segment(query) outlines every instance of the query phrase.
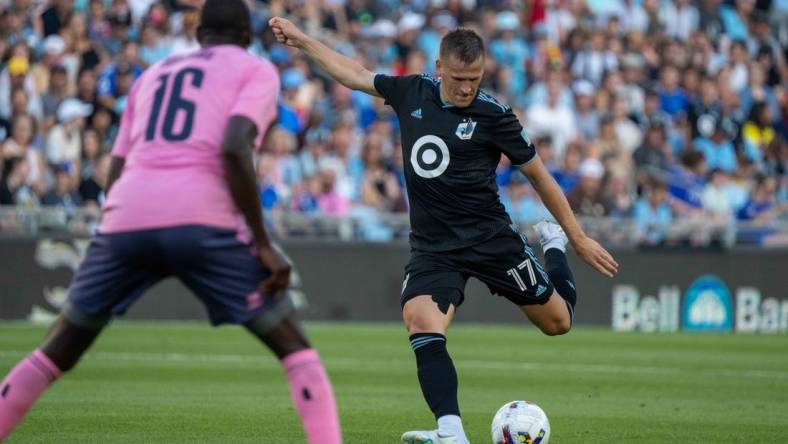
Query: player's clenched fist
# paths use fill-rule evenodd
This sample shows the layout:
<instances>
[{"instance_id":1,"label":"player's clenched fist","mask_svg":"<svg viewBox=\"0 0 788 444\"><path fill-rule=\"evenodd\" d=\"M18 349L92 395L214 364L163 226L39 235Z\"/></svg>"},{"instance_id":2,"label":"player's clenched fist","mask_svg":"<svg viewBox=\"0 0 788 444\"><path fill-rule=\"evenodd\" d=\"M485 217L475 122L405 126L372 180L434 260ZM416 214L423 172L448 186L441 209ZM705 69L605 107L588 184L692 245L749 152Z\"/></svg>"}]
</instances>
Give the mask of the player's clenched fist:
<instances>
[{"instance_id":1,"label":"player's clenched fist","mask_svg":"<svg viewBox=\"0 0 788 444\"><path fill-rule=\"evenodd\" d=\"M300 47L303 43L305 34L298 29L291 21L280 17L274 17L269 20L269 24L278 42L293 47Z\"/></svg>"}]
</instances>

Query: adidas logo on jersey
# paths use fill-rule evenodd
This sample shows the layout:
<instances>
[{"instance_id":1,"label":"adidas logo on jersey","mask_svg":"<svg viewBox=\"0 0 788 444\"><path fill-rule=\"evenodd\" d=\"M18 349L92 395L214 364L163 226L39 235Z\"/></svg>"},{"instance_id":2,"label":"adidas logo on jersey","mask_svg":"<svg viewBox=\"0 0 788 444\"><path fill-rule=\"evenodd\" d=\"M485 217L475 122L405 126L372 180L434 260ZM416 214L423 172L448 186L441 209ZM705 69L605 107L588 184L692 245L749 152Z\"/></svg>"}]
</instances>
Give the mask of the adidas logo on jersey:
<instances>
[{"instance_id":1,"label":"adidas logo on jersey","mask_svg":"<svg viewBox=\"0 0 788 444\"><path fill-rule=\"evenodd\" d=\"M422 109L420 108L418 109L417 109L411 113L411 116L417 119L422 119Z\"/></svg>"},{"instance_id":2,"label":"adidas logo on jersey","mask_svg":"<svg viewBox=\"0 0 788 444\"><path fill-rule=\"evenodd\" d=\"M541 285L540 284L537 288L536 295L537 297L542 295L547 289L545 286Z\"/></svg>"}]
</instances>

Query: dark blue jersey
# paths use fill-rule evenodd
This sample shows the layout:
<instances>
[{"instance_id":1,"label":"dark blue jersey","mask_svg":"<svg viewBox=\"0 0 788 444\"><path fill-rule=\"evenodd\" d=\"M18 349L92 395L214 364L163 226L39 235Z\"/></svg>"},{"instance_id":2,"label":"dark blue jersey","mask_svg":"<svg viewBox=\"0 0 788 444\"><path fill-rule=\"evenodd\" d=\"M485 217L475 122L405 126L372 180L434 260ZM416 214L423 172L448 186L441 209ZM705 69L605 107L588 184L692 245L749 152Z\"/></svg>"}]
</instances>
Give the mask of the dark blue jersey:
<instances>
[{"instance_id":1,"label":"dark blue jersey","mask_svg":"<svg viewBox=\"0 0 788 444\"><path fill-rule=\"evenodd\" d=\"M423 75L396 77L379 74L374 79L375 88L395 110L399 119L404 159L406 183L410 205L411 247L427 251L445 251L475 245L492 237L512 223L499 198L496 180L496 168L503 153L517 166L525 165L536 157L535 147L524 135L522 127L510 108L480 90L471 105L461 108L445 104L440 96L439 81Z\"/></svg>"}]
</instances>

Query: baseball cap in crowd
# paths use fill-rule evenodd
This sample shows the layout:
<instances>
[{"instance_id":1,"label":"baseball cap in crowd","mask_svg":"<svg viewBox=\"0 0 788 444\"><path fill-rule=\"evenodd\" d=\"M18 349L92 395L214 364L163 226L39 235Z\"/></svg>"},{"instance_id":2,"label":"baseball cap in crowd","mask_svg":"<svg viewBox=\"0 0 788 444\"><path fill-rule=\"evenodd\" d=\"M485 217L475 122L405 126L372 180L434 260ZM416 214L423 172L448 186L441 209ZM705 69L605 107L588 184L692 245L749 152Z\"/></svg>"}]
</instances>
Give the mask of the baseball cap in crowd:
<instances>
[{"instance_id":1,"label":"baseball cap in crowd","mask_svg":"<svg viewBox=\"0 0 788 444\"><path fill-rule=\"evenodd\" d=\"M582 161L578 167L578 172L581 177L600 179L604 176L604 167L602 163L598 160L593 158L589 158Z\"/></svg>"},{"instance_id":2,"label":"baseball cap in crowd","mask_svg":"<svg viewBox=\"0 0 788 444\"><path fill-rule=\"evenodd\" d=\"M572 91L578 96L590 96L594 94L594 88L593 84L589 81L584 79L579 79L573 83L572 87Z\"/></svg>"},{"instance_id":3,"label":"baseball cap in crowd","mask_svg":"<svg viewBox=\"0 0 788 444\"><path fill-rule=\"evenodd\" d=\"M396 36L397 32L397 26L390 20L385 19L381 19L376 21L371 25L366 28L363 32L366 37L375 38L392 38Z\"/></svg>"},{"instance_id":4,"label":"baseball cap in crowd","mask_svg":"<svg viewBox=\"0 0 788 444\"><path fill-rule=\"evenodd\" d=\"M53 55L58 56L64 53L66 46L65 42L60 36L56 35L49 35L43 42L42 48L44 53L48 55Z\"/></svg>"},{"instance_id":5,"label":"baseball cap in crowd","mask_svg":"<svg viewBox=\"0 0 788 444\"><path fill-rule=\"evenodd\" d=\"M453 15L446 13L439 13L432 18L431 22L431 26L435 29L454 29L457 25L457 21Z\"/></svg>"},{"instance_id":6,"label":"baseball cap in crowd","mask_svg":"<svg viewBox=\"0 0 788 444\"><path fill-rule=\"evenodd\" d=\"M517 30L520 26L520 22L519 18L515 12L509 11L502 11L497 14L495 19L496 29L500 31L513 31Z\"/></svg>"},{"instance_id":7,"label":"baseball cap in crowd","mask_svg":"<svg viewBox=\"0 0 788 444\"><path fill-rule=\"evenodd\" d=\"M398 31L400 33L404 33L413 30L417 30L423 27L426 21L425 17L421 14L410 12L406 12L400 19L397 25Z\"/></svg>"},{"instance_id":8,"label":"baseball cap in crowd","mask_svg":"<svg viewBox=\"0 0 788 444\"><path fill-rule=\"evenodd\" d=\"M9 75L14 76L27 74L30 68L29 63L26 58L19 56L10 57L7 67Z\"/></svg>"},{"instance_id":9,"label":"baseball cap in crowd","mask_svg":"<svg viewBox=\"0 0 788 444\"><path fill-rule=\"evenodd\" d=\"M57 110L57 117L60 122L67 122L80 117L86 117L90 116L93 110L93 106L74 98L68 98L61 103Z\"/></svg>"},{"instance_id":10,"label":"baseball cap in crowd","mask_svg":"<svg viewBox=\"0 0 788 444\"><path fill-rule=\"evenodd\" d=\"M299 87L304 84L305 80L303 73L299 70L295 68L291 68L286 70L282 74L282 84L285 89L295 89Z\"/></svg>"}]
</instances>

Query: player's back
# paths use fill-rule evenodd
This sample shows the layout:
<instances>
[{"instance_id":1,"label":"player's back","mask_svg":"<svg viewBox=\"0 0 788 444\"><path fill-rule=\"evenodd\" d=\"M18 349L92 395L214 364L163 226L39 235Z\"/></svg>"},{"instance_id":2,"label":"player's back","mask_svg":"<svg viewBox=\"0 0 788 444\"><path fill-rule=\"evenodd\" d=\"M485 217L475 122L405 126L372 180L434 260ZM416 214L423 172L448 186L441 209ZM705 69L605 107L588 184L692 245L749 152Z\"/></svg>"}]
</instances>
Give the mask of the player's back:
<instances>
[{"instance_id":1,"label":"player's back","mask_svg":"<svg viewBox=\"0 0 788 444\"><path fill-rule=\"evenodd\" d=\"M105 203L101 232L114 232L157 228L179 225L198 224L232 228L237 227L239 218L225 182L221 157L221 145L225 128L230 116L237 115L247 117L258 125L257 146L276 112L276 98L279 87L278 73L270 63L254 58L238 45L222 45L209 47L187 55L171 57L149 68L137 81L130 92L112 155L126 158L122 175L113 186Z\"/></svg>"}]
</instances>

